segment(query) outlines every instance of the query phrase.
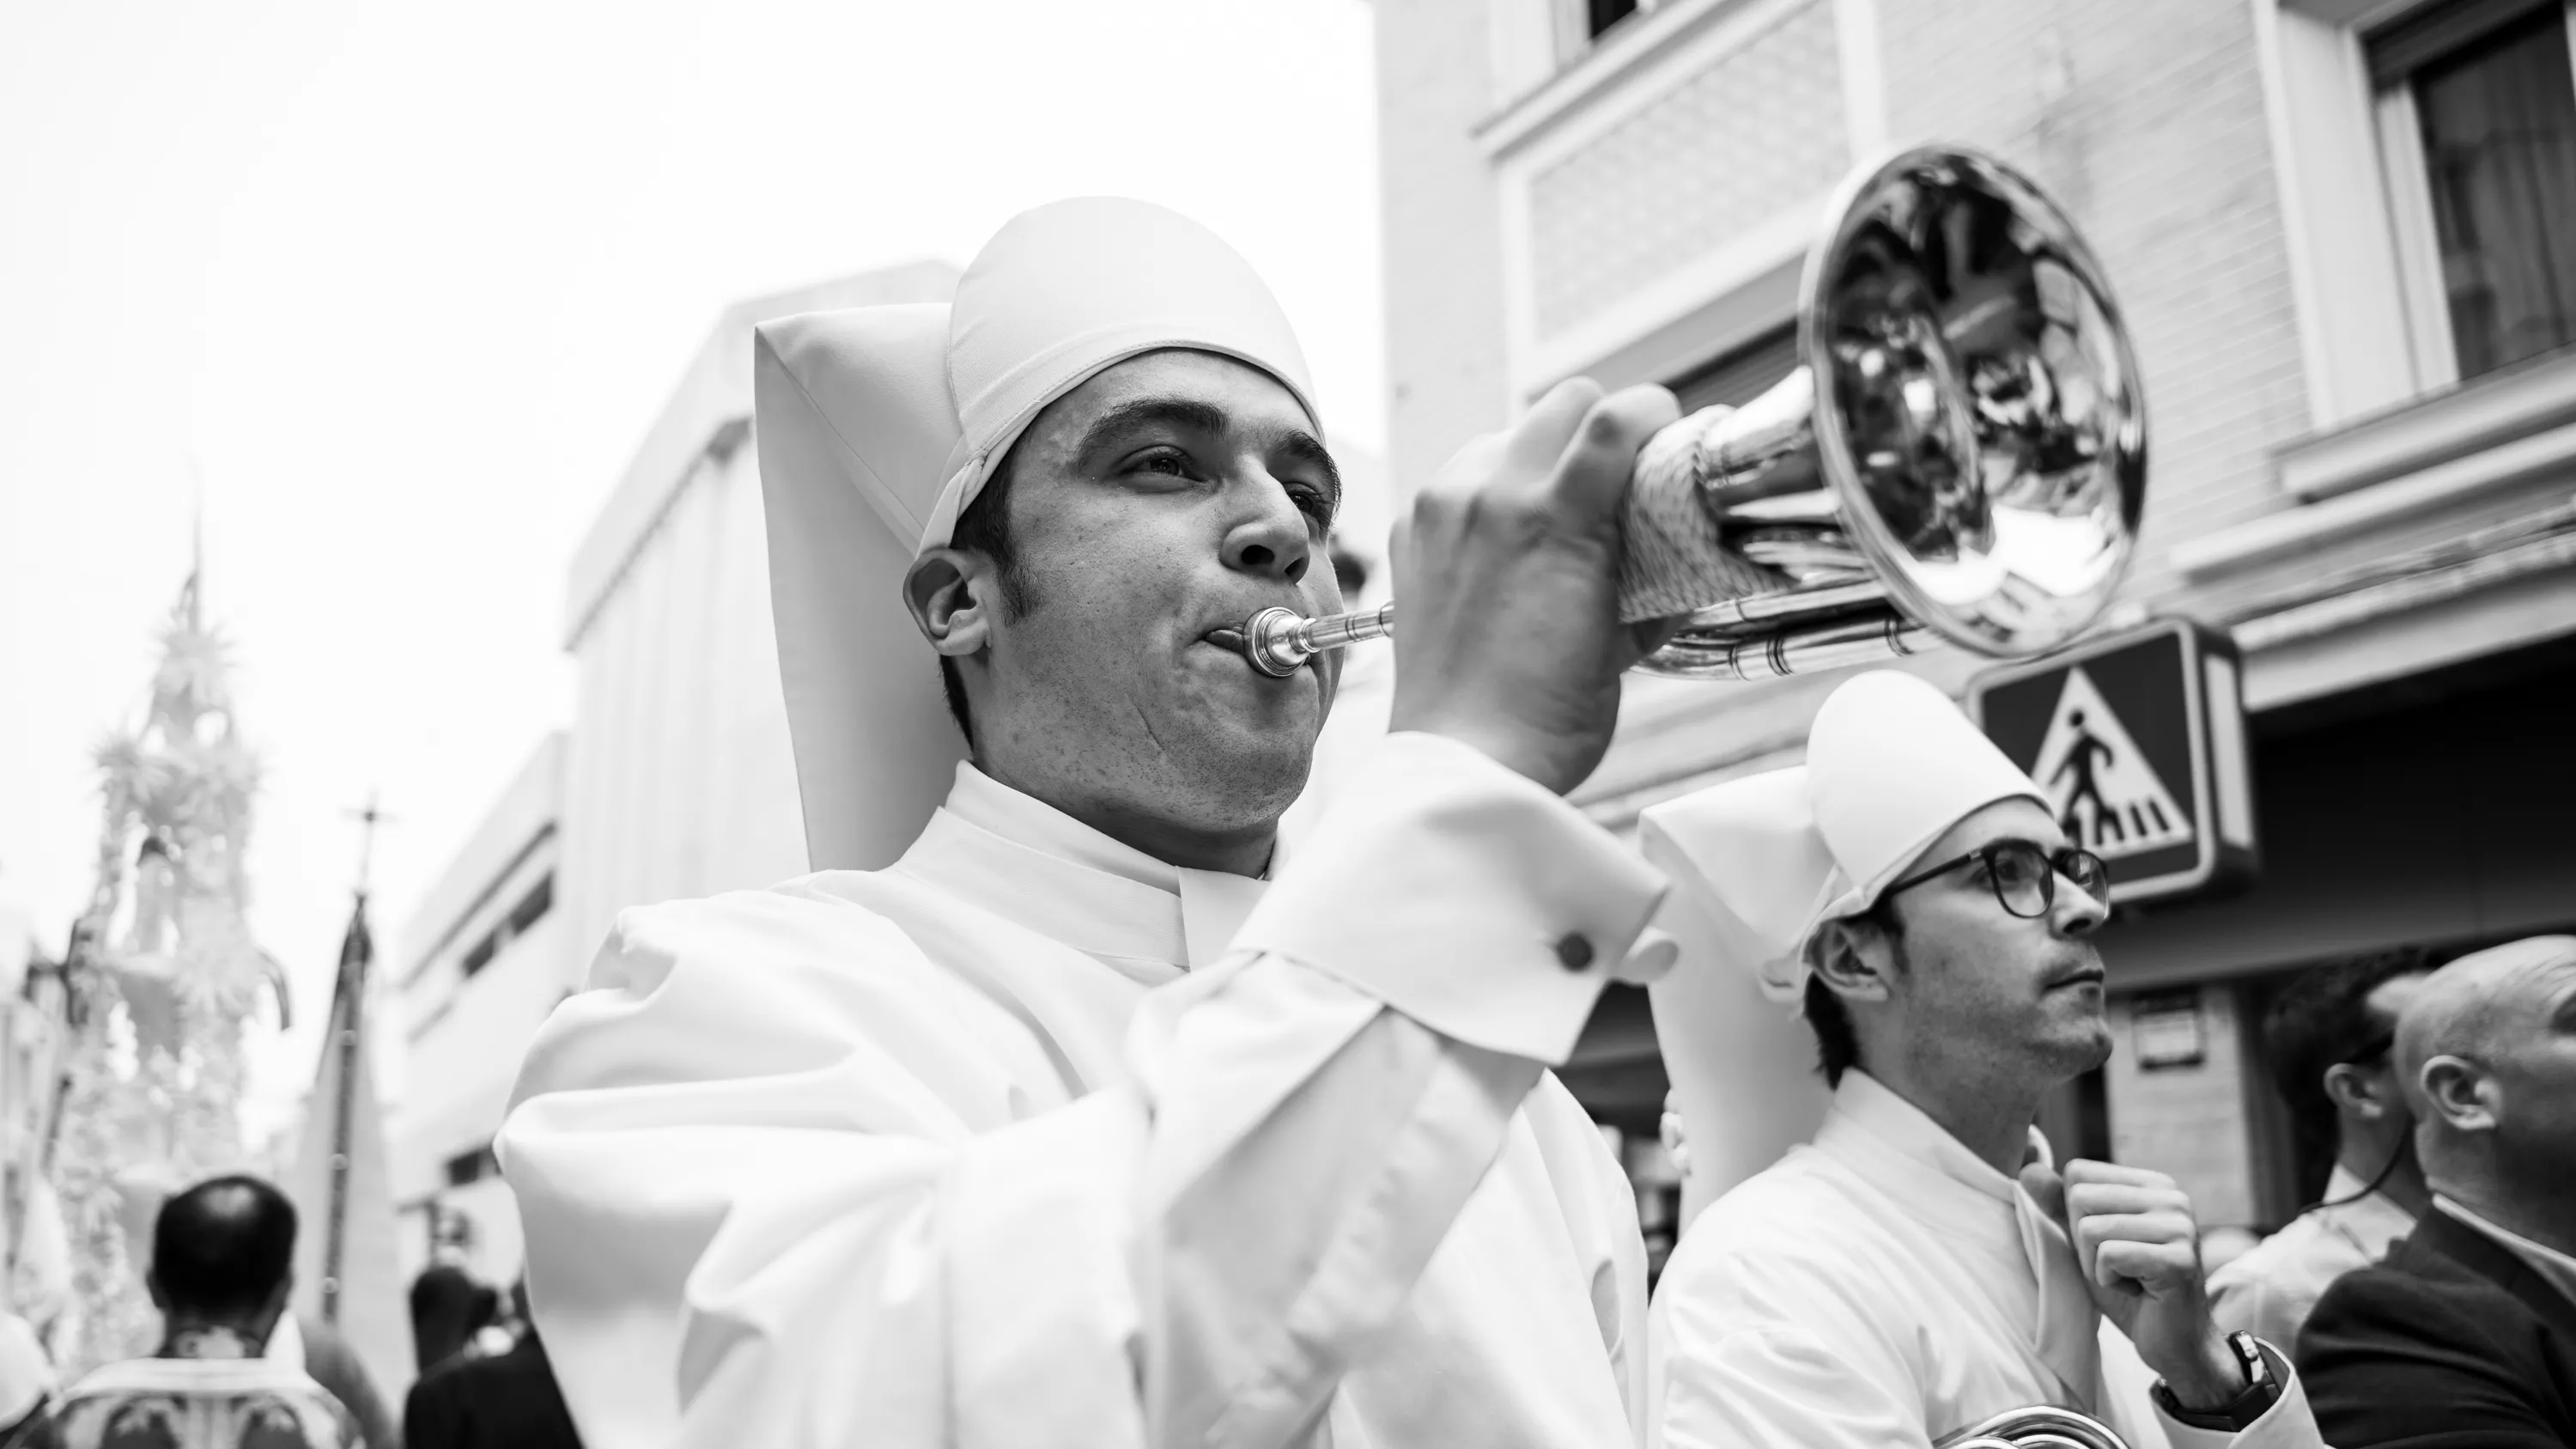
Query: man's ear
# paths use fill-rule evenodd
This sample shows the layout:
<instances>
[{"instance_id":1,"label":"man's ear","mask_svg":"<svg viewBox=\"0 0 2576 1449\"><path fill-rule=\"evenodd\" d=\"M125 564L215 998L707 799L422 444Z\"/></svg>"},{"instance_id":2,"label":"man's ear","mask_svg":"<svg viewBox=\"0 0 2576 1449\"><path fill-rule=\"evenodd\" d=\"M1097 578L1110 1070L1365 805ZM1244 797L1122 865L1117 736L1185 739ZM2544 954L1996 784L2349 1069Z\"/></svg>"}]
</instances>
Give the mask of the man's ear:
<instances>
[{"instance_id":1,"label":"man's ear","mask_svg":"<svg viewBox=\"0 0 2576 1449\"><path fill-rule=\"evenodd\" d=\"M2493 1131L2497 1123L2496 1084L2491 1074L2469 1060L2453 1055L2437 1055L2426 1062L2419 1079L2429 1115L2439 1119L2453 1130L2465 1132Z\"/></svg>"},{"instance_id":2,"label":"man's ear","mask_svg":"<svg viewBox=\"0 0 2576 1449\"><path fill-rule=\"evenodd\" d=\"M2401 1092L2392 1073L2385 1074L2347 1062L2329 1067L2322 1078L2325 1094L2340 1112L2361 1120L2376 1123L2404 1110Z\"/></svg>"},{"instance_id":3,"label":"man's ear","mask_svg":"<svg viewBox=\"0 0 2576 1449\"><path fill-rule=\"evenodd\" d=\"M1810 966L1832 992L1847 1000L1886 1001L1890 994L1890 980L1894 973L1894 954L1884 932L1874 922L1843 918L1828 921L1819 926L1810 950Z\"/></svg>"},{"instance_id":4,"label":"man's ear","mask_svg":"<svg viewBox=\"0 0 2576 1449\"><path fill-rule=\"evenodd\" d=\"M923 553L910 566L904 580L904 599L920 631L937 652L949 658L966 658L988 647L993 622L987 601L997 597L988 562L976 553L950 548L938 548Z\"/></svg>"}]
</instances>

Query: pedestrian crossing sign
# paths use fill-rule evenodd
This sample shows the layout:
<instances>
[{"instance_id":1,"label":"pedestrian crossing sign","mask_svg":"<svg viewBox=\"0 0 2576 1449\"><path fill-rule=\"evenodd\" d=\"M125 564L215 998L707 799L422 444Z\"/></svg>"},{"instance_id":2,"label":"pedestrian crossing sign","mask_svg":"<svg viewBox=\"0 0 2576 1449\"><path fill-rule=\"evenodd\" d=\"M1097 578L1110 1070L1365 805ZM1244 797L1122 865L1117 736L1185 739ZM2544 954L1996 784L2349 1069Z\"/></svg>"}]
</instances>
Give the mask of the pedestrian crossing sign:
<instances>
[{"instance_id":1,"label":"pedestrian crossing sign","mask_svg":"<svg viewBox=\"0 0 2576 1449\"><path fill-rule=\"evenodd\" d=\"M2114 901L2131 902L2198 893L2246 879L2256 865L2253 808L2238 687L2239 662L2231 640L2177 619L2088 643L2039 661L1989 671L1970 683L1967 707L1980 726L2043 789L2069 840L2099 855L2110 868Z\"/></svg>"},{"instance_id":2,"label":"pedestrian crossing sign","mask_svg":"<svg viewBox=\"0 0 2576 1449\"><path fill-rule=\"evenodd\" d=\"M2031 775L2048 790L2070 840L2109 860L2189 842L2192 819L2080 664L2068 667Z\"/></svg>"}]
</instances>

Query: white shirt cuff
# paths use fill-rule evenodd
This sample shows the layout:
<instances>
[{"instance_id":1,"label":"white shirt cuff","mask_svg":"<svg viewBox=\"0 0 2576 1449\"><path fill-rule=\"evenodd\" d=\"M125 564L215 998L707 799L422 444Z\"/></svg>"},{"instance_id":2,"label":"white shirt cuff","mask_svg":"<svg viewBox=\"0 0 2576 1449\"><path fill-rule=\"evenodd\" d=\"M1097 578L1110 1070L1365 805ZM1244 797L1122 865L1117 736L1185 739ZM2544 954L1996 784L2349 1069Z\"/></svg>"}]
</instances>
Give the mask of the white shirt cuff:
<instances>
[{"instance_id":1,"label":"white shirt cuff","mask_svg":"<svg viewBox=\"0 0 2576 1449\"><path fill-rule=\"evenodd\" d=\"M2196 1428L2174 1419L2158 1402L2154 1413L2171 1449L2316 1449L2322 1442L2304 1391L2304 1387L2287 1355L2265 1342L2267 1361L2283 1383L2283 1390L2271 1408L2246 1429L2234 1432Z\"/></svg>"},{"instance_id":2,"label":"white shirt cuff","mask_svg":"<svg viewBox=\"0 0 2576 1449\"><path fill-rule=\"evenodd\" d=\"M1441 736L1411 732L1391 734L1350 778L1233 941L1235 949L1277 954L1337 977L1445 1036L1482 1048L1557 1065L1569 1055L1603 985L1619 971L1665 893L1663 877L1566 801L1466 744Z\"/></svg>"}]
</instances>

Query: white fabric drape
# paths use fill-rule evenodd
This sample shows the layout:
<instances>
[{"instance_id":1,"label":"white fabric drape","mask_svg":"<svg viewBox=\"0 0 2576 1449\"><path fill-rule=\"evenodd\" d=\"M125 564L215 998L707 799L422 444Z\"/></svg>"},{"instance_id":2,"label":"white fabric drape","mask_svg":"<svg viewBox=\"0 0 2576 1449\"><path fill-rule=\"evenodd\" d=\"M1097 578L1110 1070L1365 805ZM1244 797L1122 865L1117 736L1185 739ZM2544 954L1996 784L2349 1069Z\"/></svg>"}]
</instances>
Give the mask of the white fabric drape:
<instances>
[{"instance_id":1,"label":"white fabric drape","mask_svg":"<svg viewBox=\"0 0 2576 1449\"><path fill-rule=\"evenodd\" d=\"M500 1148L528 1226L533 1304L576 1421L591 1444L1569 1445L1633 1444L1642 1431L1643 1258L1628 1184L1574 1101L1549 1076L1655 907L1661 880L1568 805L1463 746L1423 735L1395 735L1270 886L1163 867L973 773L894 868L813 876L773 890L632 910L532 1050ZM1566 937L1588 940L1594 964L1569 970Z\"/></svg>"}]
</instances>

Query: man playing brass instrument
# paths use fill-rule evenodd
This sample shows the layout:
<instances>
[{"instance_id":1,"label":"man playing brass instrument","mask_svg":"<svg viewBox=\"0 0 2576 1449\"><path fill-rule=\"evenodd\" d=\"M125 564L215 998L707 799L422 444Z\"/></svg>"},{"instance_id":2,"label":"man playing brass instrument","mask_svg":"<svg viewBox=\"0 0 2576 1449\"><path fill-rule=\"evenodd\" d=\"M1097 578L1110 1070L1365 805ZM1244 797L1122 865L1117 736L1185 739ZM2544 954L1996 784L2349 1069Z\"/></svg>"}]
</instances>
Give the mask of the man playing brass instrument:
<instances>
[{"instance_id":1,"label":"man playing brass instrument","mask_svg":"<svg viewBox=\"0 0 2576 1449\"><path fill-rule=\"evenodd\" d=\"M1640 443L1676 412L1670 394L1562 385L1423 489L1395 563L1409 605L1389 735L1290 859L1276 848L1338 678L1330 656L1273 679L1209 636L1268 605L1326 614L1341 605L1324 550L1339 487L1296 344L1269 293L1223 242L1160 207L1096 198L1040 208L1009 223L963 275L953 307L875 307L766 324L757 351L758 438L782 668L815 875L767 890L632 909L531 1049L500 1144L527 1225L533 1307L584 1441L595 1445L930 1446L1626 1446L1642 1436L1644 1259L1629 1186L1574 1099L1550 1077L1662 896L1661 878L1560 797L1600 760L1639 646L1614 604L1619 505Z\"/></svg>"},{"instance_id":2,"label":"man playing brass instrument","mask_svg":"<svg viewBox=\"0 0 2576 1449\"><path fill-rule=\"evenodd\" d=\"M2189 1200L2161 1173L2080 1160L2057 1169L2031 1123L2044 1092L2103 1061L2109 1051L2100 956L2088 937L2106 918L2103 863L2068 843L2039 789L1927 682L1881 671L1837 688L1814 721L1805 766L1730 782L1646 812L1647 849L1715 927L1711 935L1776 998L1800 1001L1818 1039L1833 1102L1814 1141L1730 1190L1686 1228L1657 1288L1650 1353L1651 1441L1676 1449L1920 1449L2024 1405L2054 1405L2100 1419L2132 1445L2304 1445L2319 1442L2305 1399L2283 1355L2210 1322ZM1657 1002L1668 1058L1693 1047ZM1725 1111L1769 1108L1743 1093Z\"/></svg>"}]
</instances>

